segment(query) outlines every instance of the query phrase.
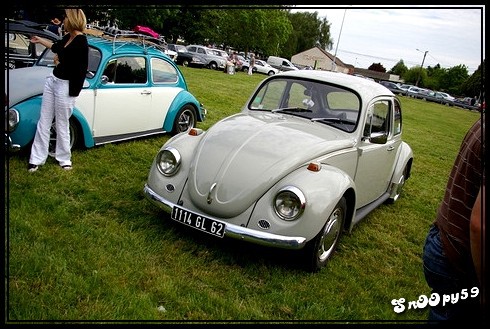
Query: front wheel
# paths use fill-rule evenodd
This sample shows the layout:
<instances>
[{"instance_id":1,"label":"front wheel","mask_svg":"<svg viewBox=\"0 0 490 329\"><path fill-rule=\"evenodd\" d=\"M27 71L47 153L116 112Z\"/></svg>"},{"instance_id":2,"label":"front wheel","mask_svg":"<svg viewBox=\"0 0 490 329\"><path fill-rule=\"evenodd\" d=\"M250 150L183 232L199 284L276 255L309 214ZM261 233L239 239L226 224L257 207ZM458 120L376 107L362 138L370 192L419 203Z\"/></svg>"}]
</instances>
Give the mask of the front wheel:
<instances>
[{"instance_id":1,"label":"front wheel","mask_svg":"<svg viewBox=\"0 0 490 329\"><path fill-rule=\"evenodd\" d=\"M326 264L336 249L343 231L343 227L346 215L347 206L345 198L342 197L335 207L330 215L327 219L325 224L317 236L306 245L304 250L307 270L311 272L316 272L322 269Z\"/></svg>"},{"instance_id":2,"label":"front wheel","mask_svg":"<svg viewBox=\"0 0 490 329\"><path fill-rule=\"evenodd\" d=\"M197 122L197 118L196 113L194 109L191 105L185 105L179 112L174 122L172 133L173 135L190 130L190 129L195 127Z\"/></svg>"},{"instance_id":3,"label":"front wheel","mask_svg":"<svg viewBox=\"0 0 490 329\"><path fill-rule=\"evenodd\" d=\"M217 70L218 67L217 64L218 63L212 62L209 64L209 68L213 70Z\"/></svg>"},{"instance_id":4,"label":"front wheel","mask_svg":"<svg viewBox=\"0 0 490 329\"><path fill-rule=\"evenodd\" d=\"M54 119L50 131L50 136L48 148L48 155L52 157L55 157L56 153L56 147L57 133L55 121ZM78 136L78 127L76 123L73 119L70 119L69 122L70 145L70 149L74 149L77 144Z\"/></svg>"}]
</instances>

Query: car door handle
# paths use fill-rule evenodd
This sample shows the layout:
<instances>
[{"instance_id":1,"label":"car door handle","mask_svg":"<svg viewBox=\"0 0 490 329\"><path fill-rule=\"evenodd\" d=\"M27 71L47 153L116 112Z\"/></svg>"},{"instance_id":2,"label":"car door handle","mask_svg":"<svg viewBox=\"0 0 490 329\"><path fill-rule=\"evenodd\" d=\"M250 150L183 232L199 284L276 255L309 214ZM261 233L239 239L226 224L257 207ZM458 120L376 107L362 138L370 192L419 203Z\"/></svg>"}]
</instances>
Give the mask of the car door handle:
<instances>
[{"instance_id":1,"label":"car door handle","mask_svg":"<svg viewBox=\"0 0 490 329\"><path fill-rule=\"evenodd\" d=\"M395 147L393 146L389 146L387 149L387 151L391 151L395 149Z\"/></svg>"},{"instance_id":2,"label":"car door handle","mask_svg":"<svg viewBox=\"0 0 490 329\"><path fill-rule=\"evenodd\" d=\"M140 93L143 95L150 95L151 93L151 91L147 90L145 90Z\"/></svg>"}]
</instances>

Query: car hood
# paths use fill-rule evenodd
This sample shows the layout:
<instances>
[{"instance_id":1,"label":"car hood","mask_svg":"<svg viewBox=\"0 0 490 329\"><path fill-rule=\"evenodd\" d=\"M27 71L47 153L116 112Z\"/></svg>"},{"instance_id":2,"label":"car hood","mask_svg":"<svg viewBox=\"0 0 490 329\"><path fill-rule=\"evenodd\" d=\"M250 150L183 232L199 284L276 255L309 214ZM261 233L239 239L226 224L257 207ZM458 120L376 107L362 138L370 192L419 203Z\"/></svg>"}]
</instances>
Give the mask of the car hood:
<instances>
[{"instance_id":1,"label":"car hood","mask_svg":"<svg viewBox=\"0 0 490 329\"><path fill-rule=\"evenodd\" d=\"M5 70L5 92L8 96L9 104L9 108L21 101L43 93L45 78L53 71L53 67L37 66L32 67L18 68L11 70Z\"/></svg>"},{"instance_id":2,"label":"car hood","mask_svg":"<svg viewBox=\"0 0 490 329\"><path fill-rule=\"evenodd\" d=\"M249 207L277 182L289 173L304 164L330 152L353 146L355 141L346 134L321 123L281 114L264 113L255 115L238 114L216 123L205 135L196 150L189 174L188 191L193 203L199 208L209 214L227 218L240 214Z\"/></svg>"}]
</instances>

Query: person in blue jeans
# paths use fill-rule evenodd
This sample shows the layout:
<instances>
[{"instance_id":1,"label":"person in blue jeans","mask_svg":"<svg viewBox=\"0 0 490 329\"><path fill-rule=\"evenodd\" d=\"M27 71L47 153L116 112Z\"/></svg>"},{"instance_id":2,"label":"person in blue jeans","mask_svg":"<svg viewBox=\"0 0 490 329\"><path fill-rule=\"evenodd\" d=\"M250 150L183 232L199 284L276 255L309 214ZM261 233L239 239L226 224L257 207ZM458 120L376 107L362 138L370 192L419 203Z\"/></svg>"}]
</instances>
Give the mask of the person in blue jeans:
<instances>
[{"instance_id":1,"label":"person in blue jeans","mask_svg":"<svg viewBox=\"0 0 490 329\"><path fill-rule=\"evenodd\" d=\"M429 312L429 322L446 320L461 321L483 321L485 317L485 301L484 266L485 220L485 171L484 162L485 156L484 113L481 118L471 127L464 138L449 177L446 188L444 197L438 210L436 218L428 232L423 250L423 268L426 281L428 285L432 290L431 295L433 302Z\"/></svg>"}]
</instances>

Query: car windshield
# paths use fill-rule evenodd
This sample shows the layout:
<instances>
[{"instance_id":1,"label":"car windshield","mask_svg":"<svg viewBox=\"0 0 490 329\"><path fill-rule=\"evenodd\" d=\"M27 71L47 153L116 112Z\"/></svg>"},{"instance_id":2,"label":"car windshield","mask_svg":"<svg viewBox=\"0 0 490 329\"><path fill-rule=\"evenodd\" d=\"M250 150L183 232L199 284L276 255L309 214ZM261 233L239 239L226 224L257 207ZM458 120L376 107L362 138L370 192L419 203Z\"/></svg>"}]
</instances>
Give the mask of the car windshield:
<instances>
[{"instance_id":1,"label":"car windshield","mask_svg":"<svg viewBox=\"0 0 490 329\"><path fill-rule=\"evenodd\" d=\"M317 122L333 126L344 131L351 132L355 130L359 117L361 102L357 94L347 89L343 89L335 86L313 81L287 78L278 78L270 80L261 86L256 92L248 105L249 110L271 111L269 112L285 114L302 117Z\"/></svg>"},{"instance_id":2,"label":"car windshield","mask_svg":"<svg viewBox=\"0 0 490 329\"><path fill-rule=\"evenodd\" d=\"M99 66L102 56L99 50L93 47L89 47L88 66L88 72L86 77L90 79L93 78ZM46 48L42 55L38 60L36 64L38 66L44 66L53 67L55 66L54 62L54 58L55 54L48 48Z\"/></svg>"}]
</instances>

